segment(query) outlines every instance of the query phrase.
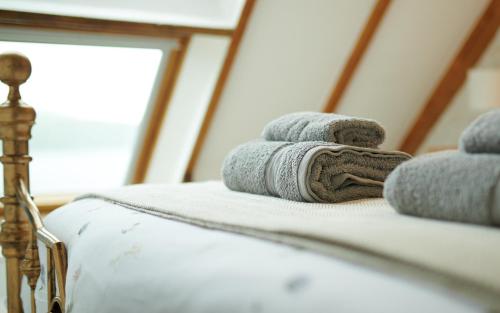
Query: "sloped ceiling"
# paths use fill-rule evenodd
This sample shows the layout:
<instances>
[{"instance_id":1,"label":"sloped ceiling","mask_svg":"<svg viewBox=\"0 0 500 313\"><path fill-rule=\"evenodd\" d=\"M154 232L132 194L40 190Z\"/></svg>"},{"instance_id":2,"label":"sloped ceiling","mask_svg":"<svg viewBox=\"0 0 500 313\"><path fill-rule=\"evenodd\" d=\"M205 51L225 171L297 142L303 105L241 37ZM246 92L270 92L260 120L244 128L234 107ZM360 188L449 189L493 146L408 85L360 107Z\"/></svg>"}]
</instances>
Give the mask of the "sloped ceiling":
<instances>
[{"instance_id":1,"label":"sloped ceiling","mask_svg":"<svg viewBox=\"0 0 500 313\"><path fill-rule=\"evenodd\" d=\"M226 153L235 145L258 137L263 126L271 119L288 112L303 110L319 111L327 99L332 85L336 79L362 27L374 4L374 0L352 1L337 1L323 0L317 1L283 0L257 1L257 2L224 91L193 175L194 180L218 178L220 165Z\"/></svg>"},{"instance_id":2,"label":"sloped ceiling","mask_svg":"<svg viewBox=\"0 0 500 313\"><path fill-rule=\"evenodd\" d=\"M456 147L461 133L465 127L473 121L479 114L484 113L470 107L468 101L468 91L466 83L460 92L459 92L432 131L420 148L419 153L424 153L441 148L452 148ZM496 37L490 45L482 57L476 68L500 68L500 32L497 31Z\"/></svg>"},{"instance_id":3,"label":"sloped ceiling","mask_svg":"<svg viewBox=\"0 0 500 313\"><path fill-rule=\"evenodd\" d=\"M436 1L394 1L381 26L339 108L340 113L370 117L382 122L388 134L383 149L397 149L406 133L419 113L423 105L449 65L450 62L460 48L471 29L488 4L487 0L440 0Z\"/></svg>"},{"instance_id":4,"label":"sloped ceiling","mask_svg":"<svg viewBox=\"0 0 500 313\"><path fill-rule=\"evenodd\" d=\"M375 4L374 0L353 1L347 0L318 0L313 2L300 0L274 0L270 1L258 1L243 40L193 175L194 180L217 179L224 156L232 147L249 140L259 137L262 127L271 119L288 112L309 110L321 111L366 20ZM392 3L339 106L338 113L369 117L380 121L387 129L387 140L383 148L396 149L429 95L476 21L488 4L488 0L399 0Z\"/></svg>"}]
</instances>

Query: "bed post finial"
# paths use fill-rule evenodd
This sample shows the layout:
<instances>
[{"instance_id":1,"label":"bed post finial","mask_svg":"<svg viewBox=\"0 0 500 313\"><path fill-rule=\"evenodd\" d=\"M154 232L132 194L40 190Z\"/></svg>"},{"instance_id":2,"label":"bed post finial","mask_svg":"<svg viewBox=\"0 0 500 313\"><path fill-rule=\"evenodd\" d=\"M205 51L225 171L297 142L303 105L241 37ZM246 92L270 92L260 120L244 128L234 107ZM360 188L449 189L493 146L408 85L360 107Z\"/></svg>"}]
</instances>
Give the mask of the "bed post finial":
<instances>
[{"instance_id":1,"label":"bed post finial","mask_svg":"<svg viewBox=\"0 0 500 313\"><path fill-rule=\"evenodd\" d=\"M20 54L14 53L9 53L0 55L0 80L4 83L9 86L8 102L4 104L8 104L9 102L14 105L18 104L21 98L19 90L20 85L27 81L31 74L31 64L29 60L26 56Z\"/></svg>"},{"instance_id":2,"label":"bed post finial","mask_svg":"<svg viewBox=\"0 0 500 313\"><path fill-rule=\"evenodd\" d=\"M0 243L2 247L2 252L6 259L8 308L8 313L19 313L23 312L22 304L20 296L21 286L21 262L25 255L27 244L32 233L25 214L18 201L16 194L18 183L20 179L29 187L29 163L31 159L28 154L28 142L31 137L31 129L36 115L34 109L23 103L19 92L19 86L27 80L31 73L31 64L27 57L14 53L0 54L0 80L9 86L9 92L7 101L0 105L0 138L3 142L3 155L0 160L4 168L4 195L0 200L4 205L4 220L0 234Z\"/></svg>"}]
</instances>

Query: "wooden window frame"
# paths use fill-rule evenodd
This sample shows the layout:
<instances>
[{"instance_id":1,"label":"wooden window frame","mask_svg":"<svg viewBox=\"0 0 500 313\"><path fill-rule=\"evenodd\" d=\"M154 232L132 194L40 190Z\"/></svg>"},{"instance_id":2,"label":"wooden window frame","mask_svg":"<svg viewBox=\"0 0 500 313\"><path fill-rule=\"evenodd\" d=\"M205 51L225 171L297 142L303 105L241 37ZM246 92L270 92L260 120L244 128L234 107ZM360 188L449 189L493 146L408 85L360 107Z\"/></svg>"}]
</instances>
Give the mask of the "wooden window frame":
<instances>
[{"instance_id":1,"label":"wooden window frame","mask_svg":"<svg viewBox=\"0 0 500 313\"><path fill-rule=\"evenodd\" d=\"M206 111L199 131L186 168L184 174L183 181L188 182L192 181L192 177L204 145L210 127L217 110L225 86L236 57L238 50L249 20L255 6L256 0L246 0L240 15L238 23L231 37L231 41L223 64Z\"/></svg>"},{"instance_id":2,"label":"wooden window frame","mask_svg":"<svg viewBox=\"0 0 500 313\"><path fill-rule=\"evenodd\" d=\"M189 41L193 35L200 34L231 37L234 31L232 29L184 26L180 25L143 23L108 20L47 14L23 12L7 10L0 10L0 27L22 29L60 31L66 31L91 34L139 36L145 38L167 39L177 41L178 47L170 52L165 69L161 75L159 88L150 108L149 119L144 121L145 128L139 148L136 152L136 157L130 169L128 182L139 183L144 181L166 112L187 50ZM42 212L48 212L72 200L74 195L58 195L56 196L40 196L35 199ZM3 213L2 207L0 213Z\"/></svg>"},{"instance_id":3,"label":"wooden window frame","mask_svg":"<svg viewBox=\"0 0 500 313\"><path fill-rule=\"evenodd\" d=\"M234 30L230 29L201 27L193 27L169 24L162 24L144 23L121 21L67 16L37 13L23 12L7 10L0 10L0 26L5 27L20 27L51 30L59 30L108 34L114 34L131 35L147 37L166 38L181 38L188 37L194 34L200 34L226 36L231 36Z\"/></svg>"}]
</instances>

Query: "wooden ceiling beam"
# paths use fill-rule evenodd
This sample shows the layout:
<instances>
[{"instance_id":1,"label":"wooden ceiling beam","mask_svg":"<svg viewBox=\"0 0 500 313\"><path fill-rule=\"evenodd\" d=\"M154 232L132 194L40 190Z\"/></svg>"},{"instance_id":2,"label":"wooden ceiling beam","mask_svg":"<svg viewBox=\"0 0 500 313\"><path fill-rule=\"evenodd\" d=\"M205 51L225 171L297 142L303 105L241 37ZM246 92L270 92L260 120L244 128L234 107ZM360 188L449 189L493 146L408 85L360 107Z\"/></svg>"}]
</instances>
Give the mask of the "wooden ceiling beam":
<instances>
[{"instance_id":1,"label":"wooden ceiling beam","mask_svg":"<svg viewBox=\"0 0 500 313\"><path fill-rule=\"evenodd\" d=\"M77 17L46 14L15 11L5 10L0 10L0 26L30 28L52 30L57 30L112 34L131 35L164 38L183 38L195 34L201 34L231 36L234 30L230 29L226 29L184 26L178 25L162 24L144 23Z\"/></svg>"},{"instance_id":2,"label":"wooden ceiling beam","mask_svg":"<svg viewBox=\"0 0 500 313\"><path fill-rule=\"evenodd\" d=\"M347 61L344 66L340 76L333 89L329 98L322 111L328 113L335 112L354 75L354 74L367 50L387 11L391 0L378 0L367 21Z\"/></svg>"},{"instance_id":3,"label":"wooden ceiling beam","mask_svg":"<svg viewBox=\"0 0 500 313\"><path fill-rule=\"evenodd\" d=\"M237 53L244 33L255 4L256 0L247 0L242 11L238 24L235 30L223 64L217 81L213 91L212 96L206 111L194 146L184 176L184 181L188 182L192 180L192 175L197 163L209 129L216 111L225 86Z\"/></svg>"},{"instance_id":4,"label":"wooden ceiling beam","mask_svg":"<svg viewBox=\"0 0 500 313\"><path fill-rule=\"evenodd\" d=\"M479 19L468 37L456 56L452 60L445 74L437 84L427 101L423 104L423 108L412 126L407 133L399 149L409 153L415 153L423 142L441 116L465 82L467 71L476 64L494 38L500 23L500 0L491 0L487 8Z\"/></svg>"}]
</instances>

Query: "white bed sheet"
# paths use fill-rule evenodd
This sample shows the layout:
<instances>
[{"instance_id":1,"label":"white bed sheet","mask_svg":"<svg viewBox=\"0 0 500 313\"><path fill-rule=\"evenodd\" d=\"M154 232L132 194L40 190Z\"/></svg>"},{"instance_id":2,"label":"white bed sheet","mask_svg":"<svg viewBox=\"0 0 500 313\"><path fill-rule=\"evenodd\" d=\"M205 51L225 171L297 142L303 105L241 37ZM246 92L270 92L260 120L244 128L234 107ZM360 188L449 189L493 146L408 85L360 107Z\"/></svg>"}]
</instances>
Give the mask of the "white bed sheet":
<instances>
[{"instance_id":1,"label":"white bed sheet","mask_svg":"<svg viewBox=\"0 0 500 313\"><path fill-rule=\"evenodd\" d=\"M67 313L108 312L174 312L178 313L197 312L237 313L242 312L482 312L482 308L453 297L439 289L434 289L400 278L350 264L341 260L288 246L225 232L210 230L141 213L97 199L86 199L68 205L47 216L46 224L50 230L68 245L69 261L67 284ZM45 309L45 284L39 284L37 292L37 302L41 312Z\"/></svg>"}]
</instances>

